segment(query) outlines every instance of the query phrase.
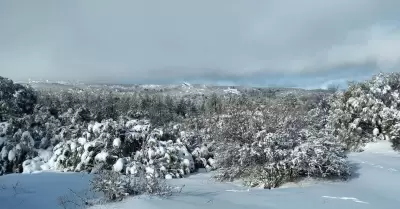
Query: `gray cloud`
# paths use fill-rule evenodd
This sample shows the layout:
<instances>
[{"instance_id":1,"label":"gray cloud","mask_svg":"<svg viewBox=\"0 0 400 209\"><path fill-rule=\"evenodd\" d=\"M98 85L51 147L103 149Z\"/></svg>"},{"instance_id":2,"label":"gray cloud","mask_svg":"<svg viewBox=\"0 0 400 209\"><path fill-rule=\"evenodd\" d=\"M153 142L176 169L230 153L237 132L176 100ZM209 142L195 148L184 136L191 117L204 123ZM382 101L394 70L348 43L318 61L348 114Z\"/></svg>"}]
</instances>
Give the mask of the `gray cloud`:
<instances>
[{"instance_id":1,"label":"gray cloud","mask_svg":"<svg viewBox=\"0 0 400 209\"><path fill-rule=\"evenodd\" d=\"M86 0L54 1L47 0L27 1L0 1L0 74L15 79L54 79L111 82L175 81L182 79L190 80L240 78L250 79L275 74L283 76L322 73L349 66L362 66L368 64L375 66L376 70L391 69L399 65L400 57L400 24L394 20L399 19L398 10L400 1L392 0L346 0L326 1L304 0L300 1L278 0L214 0L193 1L187 0L151 1L147 0L127 1Z\"/></svg>"}]
</instances>

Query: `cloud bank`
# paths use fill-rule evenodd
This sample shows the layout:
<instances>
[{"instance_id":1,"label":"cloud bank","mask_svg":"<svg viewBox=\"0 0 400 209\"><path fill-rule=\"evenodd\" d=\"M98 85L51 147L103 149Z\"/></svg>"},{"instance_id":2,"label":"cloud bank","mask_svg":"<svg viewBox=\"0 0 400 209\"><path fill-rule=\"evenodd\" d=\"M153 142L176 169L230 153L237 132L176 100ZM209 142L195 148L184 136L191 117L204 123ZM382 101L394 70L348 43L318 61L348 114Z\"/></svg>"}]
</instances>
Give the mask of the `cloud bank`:
<instances>
[{"instance_id":1,"label":"cloud bank","mask_svg":"<svg viewBox=\"0 0 400 209\"><path fill-rule=\"evenodd\" d=\"M210 0L197 1L191 0L140 0L121 0L117 1L95 0L85 0L53 1L49 0L25 1L0 1L0 75L19 80L27 79L78 80L89 82L164 83L186 80L192 81L227 82L251 85L265 85L282 83L291 86L301 85L316 86L333 81L353 80L378 71L398 71L400 56L400 27L398 10L400 1L394 0L332 0L326 1L304 0L220 0L216 1ZM319 77L319 84L308 83ZM305 83L295 84L303 79Z\"/></svg>"}]
</instances>

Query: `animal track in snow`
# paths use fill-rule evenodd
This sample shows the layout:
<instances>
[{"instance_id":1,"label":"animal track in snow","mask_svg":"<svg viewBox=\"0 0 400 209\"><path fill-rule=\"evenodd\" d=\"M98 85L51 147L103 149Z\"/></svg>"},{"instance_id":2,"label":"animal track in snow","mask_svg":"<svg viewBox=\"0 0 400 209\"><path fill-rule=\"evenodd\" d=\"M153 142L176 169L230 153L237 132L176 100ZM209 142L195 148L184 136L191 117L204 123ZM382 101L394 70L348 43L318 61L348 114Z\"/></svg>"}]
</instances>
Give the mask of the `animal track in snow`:
<instances>
[{"instance_id":1,"label":"animal track in snow","mask_svg":"<svg viewBox=\"0 0 400 209\"><path fill-rule=\"evenodd\" d=\"M369 204L368 202L362 201L356 198L352 197L338 197L326 196L322 196L322 198L335 199L346 200L350 200L356 202L356 203Z\"/></svg>"},{"instance_id":2,"label":"animal track in snow","mask_svg":"<svg viewBox=\"0 0 400 209\"><path fill-rule=\"evenodd\" d=\"M383 166L372 163L370 163L367 161L363 162L365 161L361 161L361 163L365 164L365 163L377 168L384 169L384 167ZM389 168L386 170L393 172L398 172L398 170L394 168Z\"/></svg>"}]
</instances>

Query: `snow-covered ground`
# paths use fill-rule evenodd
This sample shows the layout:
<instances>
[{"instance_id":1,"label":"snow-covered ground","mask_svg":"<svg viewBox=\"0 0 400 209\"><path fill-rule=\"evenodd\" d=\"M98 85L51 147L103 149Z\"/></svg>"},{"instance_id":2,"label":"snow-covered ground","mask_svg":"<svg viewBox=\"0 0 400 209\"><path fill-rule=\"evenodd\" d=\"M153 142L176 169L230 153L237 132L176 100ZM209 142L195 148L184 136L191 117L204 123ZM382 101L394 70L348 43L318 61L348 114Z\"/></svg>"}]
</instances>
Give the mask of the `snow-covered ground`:
<instances>
[{"instance_id":1,"label":"snow-covered ground","mask_svg":"<svg viewBox=\"0 0 400 209\"><path fill-rule=\"evenodd\" d=\"M287 184L281 188L269 190L245 188L235 183L217 183L210 179L210 173L198 173L187 178L170 180L173 185L180 186L185 185L180 194L164 199L153 197L132 197L122 202L92 207L96 209L121 209L130 208L153 209L161 208L165 209L174 208L195 209L206 208L210 209L214 208L219 209L227 208L232 209L250 208L254 209L261 208L269 208L278 209L293 208L300 209L317 208L321 209L330 208L334 209L377 208L382 209L399 208L400 202L400 155L392 150L387 142L379 142L368 145L363 153L353 153L348 156L354 168L354 176L347 182L327 182L305 181L298 183ZM9 209L35 208L48 209L61 208L57 203L58 197L69 193L68 189L70 188L77 192L84 191L88 185L89 175L73 173L45 173L5 175L0 177L0 185L5 185L5 189L0 189L0 208Z\"/></svg>"},{"instance_id":2,"label":"snow-covered ground","mask_svg":"<svg viewBox=\"0 0 400 209\"><path fill-rule=\"evenodd\" d=\"M52 209L61 208L58 204L58 197L65 195L69 195L69 187L75 191L80 192L87 190L89 180L90 176L80 173L68 173L46 172L40 172L42 173L26 174L11 174L3 176L0 176L0 209L26 209L30 208L34 209L38 208L43 209Z\"/></svg>"}]
</instances>

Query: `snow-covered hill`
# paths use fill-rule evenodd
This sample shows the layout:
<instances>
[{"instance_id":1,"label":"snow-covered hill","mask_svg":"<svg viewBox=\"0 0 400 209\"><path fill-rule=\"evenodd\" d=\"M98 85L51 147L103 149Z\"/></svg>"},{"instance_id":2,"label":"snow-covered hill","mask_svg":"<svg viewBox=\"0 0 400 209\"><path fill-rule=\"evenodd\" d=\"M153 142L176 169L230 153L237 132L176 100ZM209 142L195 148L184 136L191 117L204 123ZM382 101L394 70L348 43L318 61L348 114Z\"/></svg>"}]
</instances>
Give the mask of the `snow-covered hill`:
<instances>
[{"instance_id":1,"label":"snow-covered hill","mask_svg":"<svg viewBox=\"0 0 400 209\"><path fill-rule=\"evenodd\" d=\"M218 95L239 95L244 93L251 94L256 94L280 96L285 96L289 94L300 95L308 95L317 92L328 92L325 90L310 90L294 88L271 88L267 87L263 88L248 87L242 86L218 86L208 85L192 84L185 82L180 85L137 85L105 84L87 84L79 83L57 82L38 82L33 82L25 83L31 85L34 89L45 90L52 90L75 89L102 89L120 92L134 92L157 93L166 95L189 96L206 96L214 93Z\"/></svg>"},{"instance_id":2,"label":"snow-covered hill","mask_svg":"<svg viewBox=\"0 0 400 209\"><path fill-rule=\"evenodd\" d=\"M400 201L398 197L400 190L400 155L391 149L389 143L384 142L374 143L367 146L365 151L361 153L353 153L348 156L354 168L353 178L346 182L330 182L308 181L292 184L288 184L284 187L270 190L245 188L235 183L218 183L211 179L211 173L198 173L183 179L174 179L169 182L178 186L185 185L181 193L166 199L142 196L130 198L118 203L94 206L95 209L112 209L117 208L122 209L129 208L156 209L160 208L169 209L183 208L187 209L214 208L218 209L225 208L235 209L248 208L263 208L280 209L293 208L300 209L313 208L326 209L330 208L334 209L338 208L345 209L366 208L393 209L398 208ZM90 176L84 174L70 173L45 173L32 174L15 174L0 176L0 184L4 185L4 189L0 191L0 207L7 209L20 209L31 208L52 209L60 207L57 200L60 196L68 194L70 188L76 191L84 191Z\"/></svg>"}]
</instances>

